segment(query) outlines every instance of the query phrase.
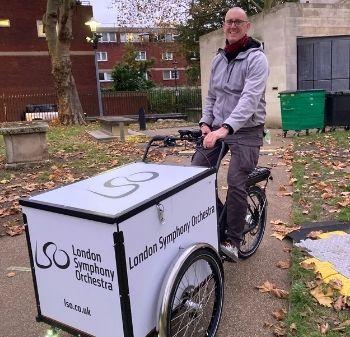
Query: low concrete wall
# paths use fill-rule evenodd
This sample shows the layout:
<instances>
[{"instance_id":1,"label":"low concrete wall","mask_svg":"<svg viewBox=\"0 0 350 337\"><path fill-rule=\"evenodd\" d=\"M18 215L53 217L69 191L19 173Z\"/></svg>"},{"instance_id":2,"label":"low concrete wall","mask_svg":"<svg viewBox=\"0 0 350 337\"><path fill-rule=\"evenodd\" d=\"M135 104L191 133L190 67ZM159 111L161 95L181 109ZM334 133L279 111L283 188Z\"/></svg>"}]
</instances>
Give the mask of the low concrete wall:
<instances>
[{"instance_id":1,"label":"low concrete wall","mask_svg":"<svg viewBox=\"0 0 350 337\"><path fill-rule=\"evenodd\" d=\"M350 4L347 0L335 4L315 3L287 3L277 6L266 12L250 17L252 24L250 35L263 42L266 55L268 59L270 68L270 73L266 90L267 114L266 123L268 127L281 127L281 120L280 105L278 96L278 92L286 90L297 90L297 38L302 37L314 37L329 36L350 35ZM200 39L201 74L201 82L203 102L208 90L208 84L212 59L219 47L223 47L225 39L222 29L204 35Z\"/></svg>"}]
</instances>

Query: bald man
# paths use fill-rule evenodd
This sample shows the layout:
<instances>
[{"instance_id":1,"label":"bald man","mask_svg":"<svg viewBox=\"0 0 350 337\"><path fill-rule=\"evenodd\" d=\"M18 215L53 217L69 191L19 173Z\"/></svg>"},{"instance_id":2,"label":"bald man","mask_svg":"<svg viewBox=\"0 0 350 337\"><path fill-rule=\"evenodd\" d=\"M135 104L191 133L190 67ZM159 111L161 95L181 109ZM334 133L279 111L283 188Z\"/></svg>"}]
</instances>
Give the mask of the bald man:
<instances>
[{"instance_id":1,"label":"bald man","mask_svg":"<svg viewBox=\"0 0 350 337\"><path fill-rule=\"evenodd\" d=\"M227 225L225 237L221 238L220 250L233 260L238 262L238 252L241 244L247 210L247 195L246 184L248 176L257 165L260 147L263 142L263 135L266 112L265 107L265 90L268 74L268 64L260 42L248 36L248 32L251 26L246 13L242 8L234 7L227 12L223 26L226 42L225 48L219 50L213 61L212 66L208 93L202 117L199 123L204 139L203 143L205 157L202 150L196 152L192 159L192 165L203 166L208 166L208 160L213 167L217 162L221 146L218 140L222 139L226 145L226 152L230 149L231 155L227 179L228 184L227 203Z\"/></svg>"}]
</instances>

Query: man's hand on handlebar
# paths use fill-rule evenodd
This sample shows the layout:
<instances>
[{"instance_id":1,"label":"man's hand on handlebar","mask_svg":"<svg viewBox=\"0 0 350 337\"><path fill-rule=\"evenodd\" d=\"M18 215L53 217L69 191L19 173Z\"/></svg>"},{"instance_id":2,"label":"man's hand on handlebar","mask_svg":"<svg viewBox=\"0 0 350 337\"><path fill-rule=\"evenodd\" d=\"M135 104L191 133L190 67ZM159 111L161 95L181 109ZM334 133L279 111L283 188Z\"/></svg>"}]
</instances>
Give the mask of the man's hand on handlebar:
<instances>
[{"instance_id":1,"label":"man's hand on handlebar","mask_svg":"<svg viewBox=\"0 0 350 337\"><path fill-rule=\"evenodd\" d=\"M201 129L202 134L204 137L211 132L211 130L209 126L207 124L203 123L200 129Z\"/></svg>"},{"instance_id":2,"label":"man's hand on handlebar","mask_svg":"<svg viewBox=\"0 0 350 337\"><path fill-rule=\"evenodd\" d=\"M203 141L203 147L207 149L213 148L217 140L224 138L228 135L229 131L226 128L222 127L220 129L211 132L208 126L204 125L201 128L203 136L205 136L205 137ZM205 127L209 129L209 133L208 131L205 135L203 131L203 130Z\"/></svg>"}]
</instances>

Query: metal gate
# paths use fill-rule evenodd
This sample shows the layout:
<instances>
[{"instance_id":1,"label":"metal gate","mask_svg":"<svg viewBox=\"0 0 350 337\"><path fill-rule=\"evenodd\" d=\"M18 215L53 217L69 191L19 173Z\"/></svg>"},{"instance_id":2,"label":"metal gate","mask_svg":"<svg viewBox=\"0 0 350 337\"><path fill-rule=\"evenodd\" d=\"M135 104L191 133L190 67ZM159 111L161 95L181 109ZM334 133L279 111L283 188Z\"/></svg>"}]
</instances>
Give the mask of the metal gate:
<instances>
[{"instance_id":1,"label":"metal gate","mask_svg":"<svg viewBox=\"0 0 350 337\"><path fill-rule=\"evenodd\" d=\"M297 38L297 54L298 76L298 90L317 89L323 89L329 91L340 91L349 90L350 77L349 73L350 63L350 36L340 36L339 37Z\"/></svg>"}]
</instances>

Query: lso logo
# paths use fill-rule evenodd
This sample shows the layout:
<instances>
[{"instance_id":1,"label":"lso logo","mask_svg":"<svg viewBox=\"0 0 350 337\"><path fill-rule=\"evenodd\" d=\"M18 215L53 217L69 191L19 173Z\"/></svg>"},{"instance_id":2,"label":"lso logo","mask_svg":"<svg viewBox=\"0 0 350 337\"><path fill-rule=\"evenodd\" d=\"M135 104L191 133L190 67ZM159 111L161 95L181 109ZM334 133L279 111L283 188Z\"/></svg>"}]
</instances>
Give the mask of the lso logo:
<instances>
[{"instance_id":1,"label":"lso logo","mask_svg":"<svg viewBox=\"0 0 350 337\"><path fill-rule=\"evenodd\" d=\"M46 258L45 257L46 262L45 264L39 263L38 258L38 245L36 241L35 260L36 264L39 268L43 269L47 269L51 267L53 263L60 269L66 269L69 267L70 263L70 259L68 255L64 250L58 249L56 244L52 242L48 242L43 245L42 250L43 253ZM48 248L51 246L55 247L53 253L51 248L48 253Z\"/></svg>"}]
</instances>

